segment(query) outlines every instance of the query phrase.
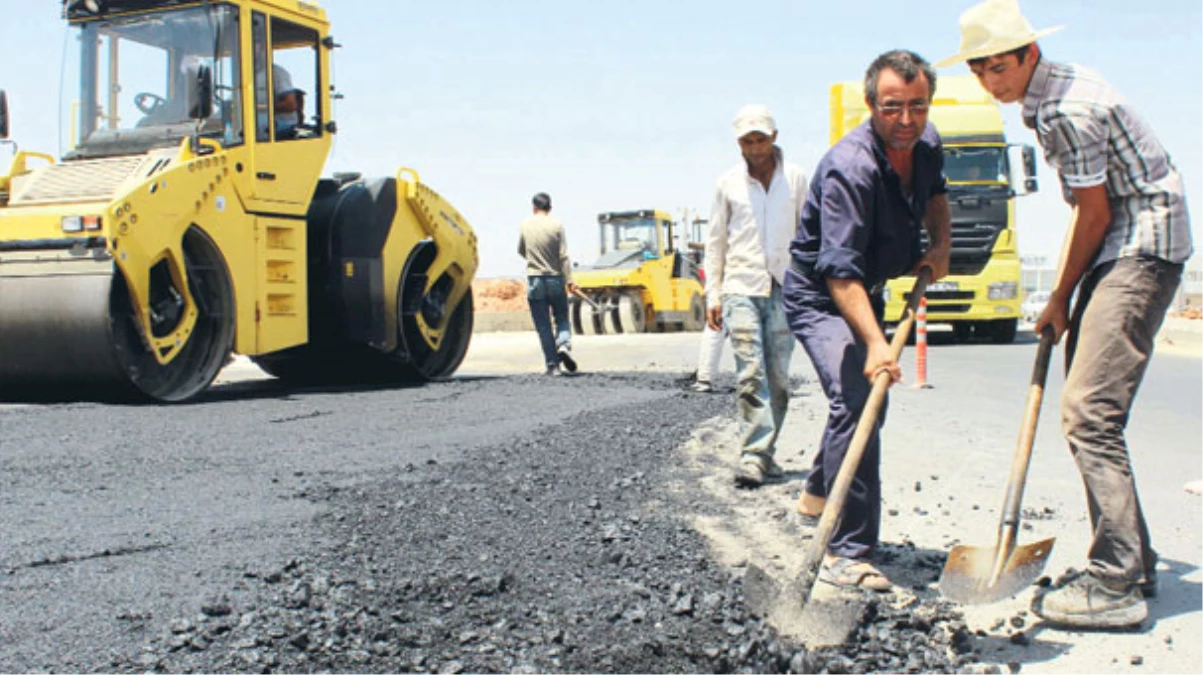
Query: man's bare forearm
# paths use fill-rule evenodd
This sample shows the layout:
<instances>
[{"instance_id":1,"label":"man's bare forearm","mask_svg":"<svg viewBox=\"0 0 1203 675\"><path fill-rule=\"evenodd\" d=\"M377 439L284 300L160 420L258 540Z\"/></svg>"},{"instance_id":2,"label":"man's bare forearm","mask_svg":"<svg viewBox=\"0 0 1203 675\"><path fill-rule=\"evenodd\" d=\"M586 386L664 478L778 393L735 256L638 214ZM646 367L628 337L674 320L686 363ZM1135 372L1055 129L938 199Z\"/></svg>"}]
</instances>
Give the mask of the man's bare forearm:
<instances>
[{"instance_id":1,"label":"man's bare forearm","mask_svg":"<svg viewBox=\"0 0 1203 675\"><path fill-rule=\"evenodd\" d=\"M869 345L885 341L884 335L874 313L862 280L854 279L826 278L826 282L832 297L844 318L856 335L864 344Z\"/></svg>"},{"instance_id":2,"label":"man's bare forearm","mask_svg":"<svg viewBox=\"0 0 1203 675\"><path fill-rule=\"evenodd\" d=\"M1052 293L1064 301L1068 301L1081 278L1085 274L1103 242L1110 222L1109 204L1101 186L1088 192L1075 190L1077 204L1073 210L1069 229L1063 246L1056 279Z\"/></svg>"}]
</instances>

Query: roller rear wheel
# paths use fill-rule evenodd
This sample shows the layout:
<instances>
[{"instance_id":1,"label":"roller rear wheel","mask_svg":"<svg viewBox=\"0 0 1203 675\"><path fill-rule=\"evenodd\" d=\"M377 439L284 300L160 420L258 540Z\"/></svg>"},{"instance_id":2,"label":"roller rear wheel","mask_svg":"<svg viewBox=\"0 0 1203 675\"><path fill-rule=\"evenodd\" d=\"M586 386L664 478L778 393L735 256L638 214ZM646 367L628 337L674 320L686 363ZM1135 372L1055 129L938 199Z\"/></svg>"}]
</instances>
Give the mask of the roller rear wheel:
<instances>
[{"instance_id":1,"label":"roller rear wheel","mask_svg":"<svg viewBox=\"0 0 1203 675\"><path fill-rule=\"evenodd\" d=\"M426 380L441 379L451 376L459 367L466 355L470 342L474 324L473 296L470 288L447 320L442 339L437 349L432 349L423 341L409 346L408 367L415 376Z\"/></svg>"}]
</instances>

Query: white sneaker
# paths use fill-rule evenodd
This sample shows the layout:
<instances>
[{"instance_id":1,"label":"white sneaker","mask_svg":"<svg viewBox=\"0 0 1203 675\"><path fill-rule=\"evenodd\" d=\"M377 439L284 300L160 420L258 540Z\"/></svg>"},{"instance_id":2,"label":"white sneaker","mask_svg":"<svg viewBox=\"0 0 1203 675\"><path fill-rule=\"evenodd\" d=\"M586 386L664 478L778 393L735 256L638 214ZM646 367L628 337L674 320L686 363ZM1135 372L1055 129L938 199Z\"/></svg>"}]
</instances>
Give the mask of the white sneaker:
<instances>
[{"instance_id":1,"label":"white sneaker","mask_svg":"<svg viewBox=\"0 0 1203 675\"><path fill-rule=\"evenodd\" d=\"M569 353L571 349L570 345L567 344L559 346L558 350L558 356L559 362L568 373L575 373L579 367L576 362Z\"/></svg>"},{"instance_id":2,"label":"white sneaker","mask_svg":"<svg viewBox=\"0 0 1203 675\"><path fill-rule=\"evenodd\" d=\"M697 380L690 387L691 390L698 393L713 393L713 388L710 382L701 380Z\"/></svg>"}]
</instances>

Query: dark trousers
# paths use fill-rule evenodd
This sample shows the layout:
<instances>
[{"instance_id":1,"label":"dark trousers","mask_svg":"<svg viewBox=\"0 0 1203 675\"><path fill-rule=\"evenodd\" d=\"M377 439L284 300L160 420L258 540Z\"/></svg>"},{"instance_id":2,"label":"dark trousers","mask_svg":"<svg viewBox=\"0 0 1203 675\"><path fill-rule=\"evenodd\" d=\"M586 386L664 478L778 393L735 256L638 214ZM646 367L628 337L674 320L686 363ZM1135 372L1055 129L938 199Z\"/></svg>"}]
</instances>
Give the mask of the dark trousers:
<instances>
[{"instance_id":1,"label":"dark trousers","mask_svg":"<svg viewBox=\"0 0 1203 675\"><path fill-rule=\"evenodd\" d=\"M1125 434L1131 408L1153 350L1154 339L1181 280L1183 266L1144 256L1124 258L1098 266L1083 279L1072 315L1065 353L1067 372L1061 402L1062 427L1084 482L1093 535L1088 570L1102 577L1127 582L1139 582L1157 562L1135 485Z\"/></svg>"},{"instance_id":2,"label":"dark trousers","mask_svg":"<svg viewBox=\"0 0 1203 675\"><path fill-rule=\"evenodd\" d=\"M826 496L834 483L849 447L871 389L870 383L863 373L866 350L830 299L819 294L811 281L790 272L787 276L784 306L791 330L809 356L829 402L829 414L819 450L805 487L806 491L817 496ZM881 515L880 428L884 424L886 408L884 404L849 490L839 522L834 532L828 550L832 554L845 557L865 557L878 542Z\"/></svg>"},{"instance_id":3,"label":"dark trousers","mask_svg":"<svg viewBox=\"0 0 1203 675\"><path fill-rule=\"evenodd\" d=\"M562 276L556 275L528 277L528 285L527 298L533 322L539 337L546 368L551 369L558 367L557 347L571 344L571 334L566 287ZM555 332L554 336L551 322L553 316L555 323Z\"/></svg>"}]
</instances>

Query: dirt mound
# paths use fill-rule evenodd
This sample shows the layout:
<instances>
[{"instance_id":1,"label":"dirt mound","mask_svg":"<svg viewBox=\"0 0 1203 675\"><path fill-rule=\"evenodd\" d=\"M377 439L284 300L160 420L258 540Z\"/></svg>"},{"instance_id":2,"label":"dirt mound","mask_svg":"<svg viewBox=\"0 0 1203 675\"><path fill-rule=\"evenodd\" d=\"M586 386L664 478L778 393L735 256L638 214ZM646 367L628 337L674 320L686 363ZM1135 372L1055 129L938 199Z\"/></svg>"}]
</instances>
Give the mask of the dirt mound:
<instances>
[{"instance_id":1,"label":"dirt mound","mask_svg":"<svg viewBox=\"0 0 1203 675\"><path fill-rule=\"evenodd\" d=\"M516 279L476 279L472 285L476 312L525 312L529 310L526 298L526 286L524 281Z\"/></svg>"}]
</instances>

